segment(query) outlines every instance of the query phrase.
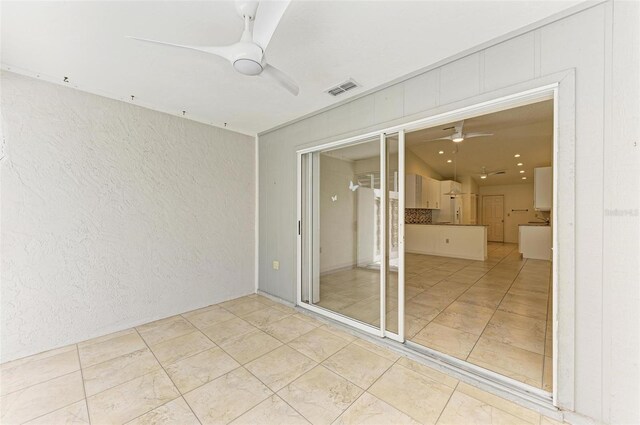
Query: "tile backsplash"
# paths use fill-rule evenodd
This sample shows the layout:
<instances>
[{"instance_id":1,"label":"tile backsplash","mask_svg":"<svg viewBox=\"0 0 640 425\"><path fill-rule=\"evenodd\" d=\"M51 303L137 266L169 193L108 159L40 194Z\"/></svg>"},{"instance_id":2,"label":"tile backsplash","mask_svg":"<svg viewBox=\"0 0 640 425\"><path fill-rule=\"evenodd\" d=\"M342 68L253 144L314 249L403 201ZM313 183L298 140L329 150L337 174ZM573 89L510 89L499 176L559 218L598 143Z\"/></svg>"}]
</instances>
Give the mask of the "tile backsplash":
<instances>
[{"instance_id":1,"label":"tile backsplash","mask_svg":"<svg viewBox=\"0 0 640 425\"><path fill-rule=\"evenodd\" d=\"M432 209L411 209L407 208L405 211L405 223L410 224L432 224Z\"/></svg>"}]
</instances>

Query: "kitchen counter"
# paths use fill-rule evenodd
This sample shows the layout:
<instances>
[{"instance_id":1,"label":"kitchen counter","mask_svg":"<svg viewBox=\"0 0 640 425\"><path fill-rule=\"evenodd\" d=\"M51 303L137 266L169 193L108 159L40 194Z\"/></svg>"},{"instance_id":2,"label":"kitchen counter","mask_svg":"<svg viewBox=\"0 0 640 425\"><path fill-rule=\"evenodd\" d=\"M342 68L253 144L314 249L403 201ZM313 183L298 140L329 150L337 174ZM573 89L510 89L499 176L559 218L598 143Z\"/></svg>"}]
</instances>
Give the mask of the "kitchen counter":
<instances>
[{"instance_id":1,"label":"kitchen counter","mask_svg":"<svg viewBox=\"0 0 640 425\"><path fill-rule=\"evenodd\" d=\"M470 224L463 224L443 223L406 223L409 224L425 225L432 226L459 226L478 227L488 227L488 225Z\"/></svg>"},{"instance_id":2,"label":"kitchen counter","mask_svg":"<svg viewBox=\"0 0 640 425\"><path fill-rule=\"evenodd\" d=\"M405 237L405 246L406 252L439 256L483 261L487 259L487 226L483 225L434 224L406 224Z\"/></svg>"},{"instance_id":3,"label":"kitchen counter","mask_svg":"<svg viewBox=\"0 0 640 425\"><path fill-rule=\"evenodd\" d=\"M519 251L523 257L528 259L551 260L552 254L552 237L551 226L547 224L521 224L519 228Z\"/></svg>"}]
</instances>

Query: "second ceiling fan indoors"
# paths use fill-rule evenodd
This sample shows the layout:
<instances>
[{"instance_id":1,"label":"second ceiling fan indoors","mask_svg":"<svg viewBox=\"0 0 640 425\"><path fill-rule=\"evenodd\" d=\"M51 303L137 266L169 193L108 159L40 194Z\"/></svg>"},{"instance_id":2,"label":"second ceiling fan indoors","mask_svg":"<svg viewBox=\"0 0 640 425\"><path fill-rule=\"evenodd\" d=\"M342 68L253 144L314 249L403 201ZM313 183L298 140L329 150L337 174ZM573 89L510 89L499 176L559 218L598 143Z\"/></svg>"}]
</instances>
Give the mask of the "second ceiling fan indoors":
<instances>
[{"instance_id":1,"label":"second ceiling fan indoors","mask_svg":"<svg viewBox=\"0 0 640 425\"><path fill-rule=\"evenodd\" d=\"M453 129L455 131L452 135L429 140L429 141L440 140L450 140L456 143L461 142L466 139L478 137L493 136L493 133L485 133L479 132L463 133L464 119L451 127L444 128L443 130L449 130Z\"/></svg>"},{"instance_id":2,"label":"second ceiling fan indoors","mask_svg":"<svg viewBox=\"0 0 640 425\"><path fill-rule=\"evenodd\" d=\"M240 40L233 44L225 46L203 46L176 44L167 42L135 37L127 37L136 40L163 45L199 51L221 57L229 61L237 72L249 76L264 76L277 82L295 96L299 94L299 87L291 77L268 63L265 58L265 52L278 25L290 2L291 1L236 1L236 9L238 13L244 20L244 30Z\"/></svg>"}]
</instances>

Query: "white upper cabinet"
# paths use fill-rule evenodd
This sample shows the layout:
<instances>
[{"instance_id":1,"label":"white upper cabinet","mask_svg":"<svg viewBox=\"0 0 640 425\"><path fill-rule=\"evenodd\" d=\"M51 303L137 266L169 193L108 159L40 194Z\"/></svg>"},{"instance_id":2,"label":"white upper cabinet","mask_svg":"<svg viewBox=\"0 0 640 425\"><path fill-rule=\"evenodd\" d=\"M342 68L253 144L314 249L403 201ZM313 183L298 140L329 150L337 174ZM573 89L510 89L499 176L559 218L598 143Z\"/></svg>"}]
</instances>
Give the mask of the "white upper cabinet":
<instances>
[{"instance_id":1,"label":"white upper cabinet","mask_svg":"<svg viewBox=\"0 0 640 425\"><path fill-rule=\"evenodd\" d=\"M440 182L434 179L414 174L406 174L405 195L405 208L440 209L441 200L440 197Z\"/></svg>"},{"instance_id":2,"label":"white upper cabinet","mask_svg":"<svg viewBox=\"0 0 640 425\"><path fill-rule=\"evenodd\" d=\"M540 167L538 168L534 168L534 209L537 211L550 211L552 207L553 179L552 172L552 167Z\"/></svg>"},{"instance_id":3,"label":"white upper cabinet","mask_svg":"<svg viewBox=\"0 0 640 425\"><path fill-rule=\"evenodd\" d=\"M405 193L405 208L422 208L422 176L414 174L406 174Z\"/></svg>"},{"instance_id":4,"label":"white upper cabinet","mask_svg":"<svg viewBox=\"0 0 640 425\"><path fill-rule=\"evenodd\" d=\"M429 208L434 209L440 209L441 200L440 181L430 178L428 180L428 202L430 206Z\"/></svg>"}]
</instances>

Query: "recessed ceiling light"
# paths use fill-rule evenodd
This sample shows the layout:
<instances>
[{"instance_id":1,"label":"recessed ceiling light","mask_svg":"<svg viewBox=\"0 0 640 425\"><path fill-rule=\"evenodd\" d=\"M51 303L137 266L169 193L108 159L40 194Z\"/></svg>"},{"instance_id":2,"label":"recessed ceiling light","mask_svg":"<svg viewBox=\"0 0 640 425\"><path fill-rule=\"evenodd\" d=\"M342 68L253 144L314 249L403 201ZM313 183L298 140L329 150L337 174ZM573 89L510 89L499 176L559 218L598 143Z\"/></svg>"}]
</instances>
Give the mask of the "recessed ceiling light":
<instances>
[{"instance_id":1,"label":"recessed ceiling light","mask_svg":"<svg viewBox=\"0 0 640 425\"><path fill-rule=\"evenodd\" d=\"M526 177L522 177L522 180L526 180L528 178Z\"/></svg>"},{"instance_id":2,"label":"recessed ceiling light","mask_svg":"<svg viewBox=\"0 0 640 425\"><path fill-rule=\"evenodd\" d=\"M453 161L450 159L446 161L448 162L446 163L450 163Z\"/></svg>"},{"instance_id":3,"label":"recessed ceiling light","mask_svg":"<svg viewBox=\"0 0 640 425\"><path fill-rule=\"evenodd\" d=\"M441 154L444 154L444 151L441 150L437 153Z\"/></svg>"},{"instance_id":4,"label":"recessed ceiling light","mask_svg":"<svg viewBox=\"0 0 640 425\"><path fill-rule=\"evenodd\" d=\"M520 156L520 154L515 154L514 156L515 158L519 158Z\"/></svg>"},{"instance_id":5,"label":"recessed ceiling light","mask_svg":"<svg viewBox=\"0 0 640 425\"><path fill-rule=\"evenodd\" d=\"M517 166L523 166L523 163L517 163Z\"/></svg>"},{"instance_id":6,"label":"recessed ceiling light","mask_svg":"<svg viewBox=\"0 0 640 425\"><path fill-rule=\"evenodd\" d=\"M520 170L521 175L523 173L525 173L525 170Z\"/></svg>"}]
</instances>

